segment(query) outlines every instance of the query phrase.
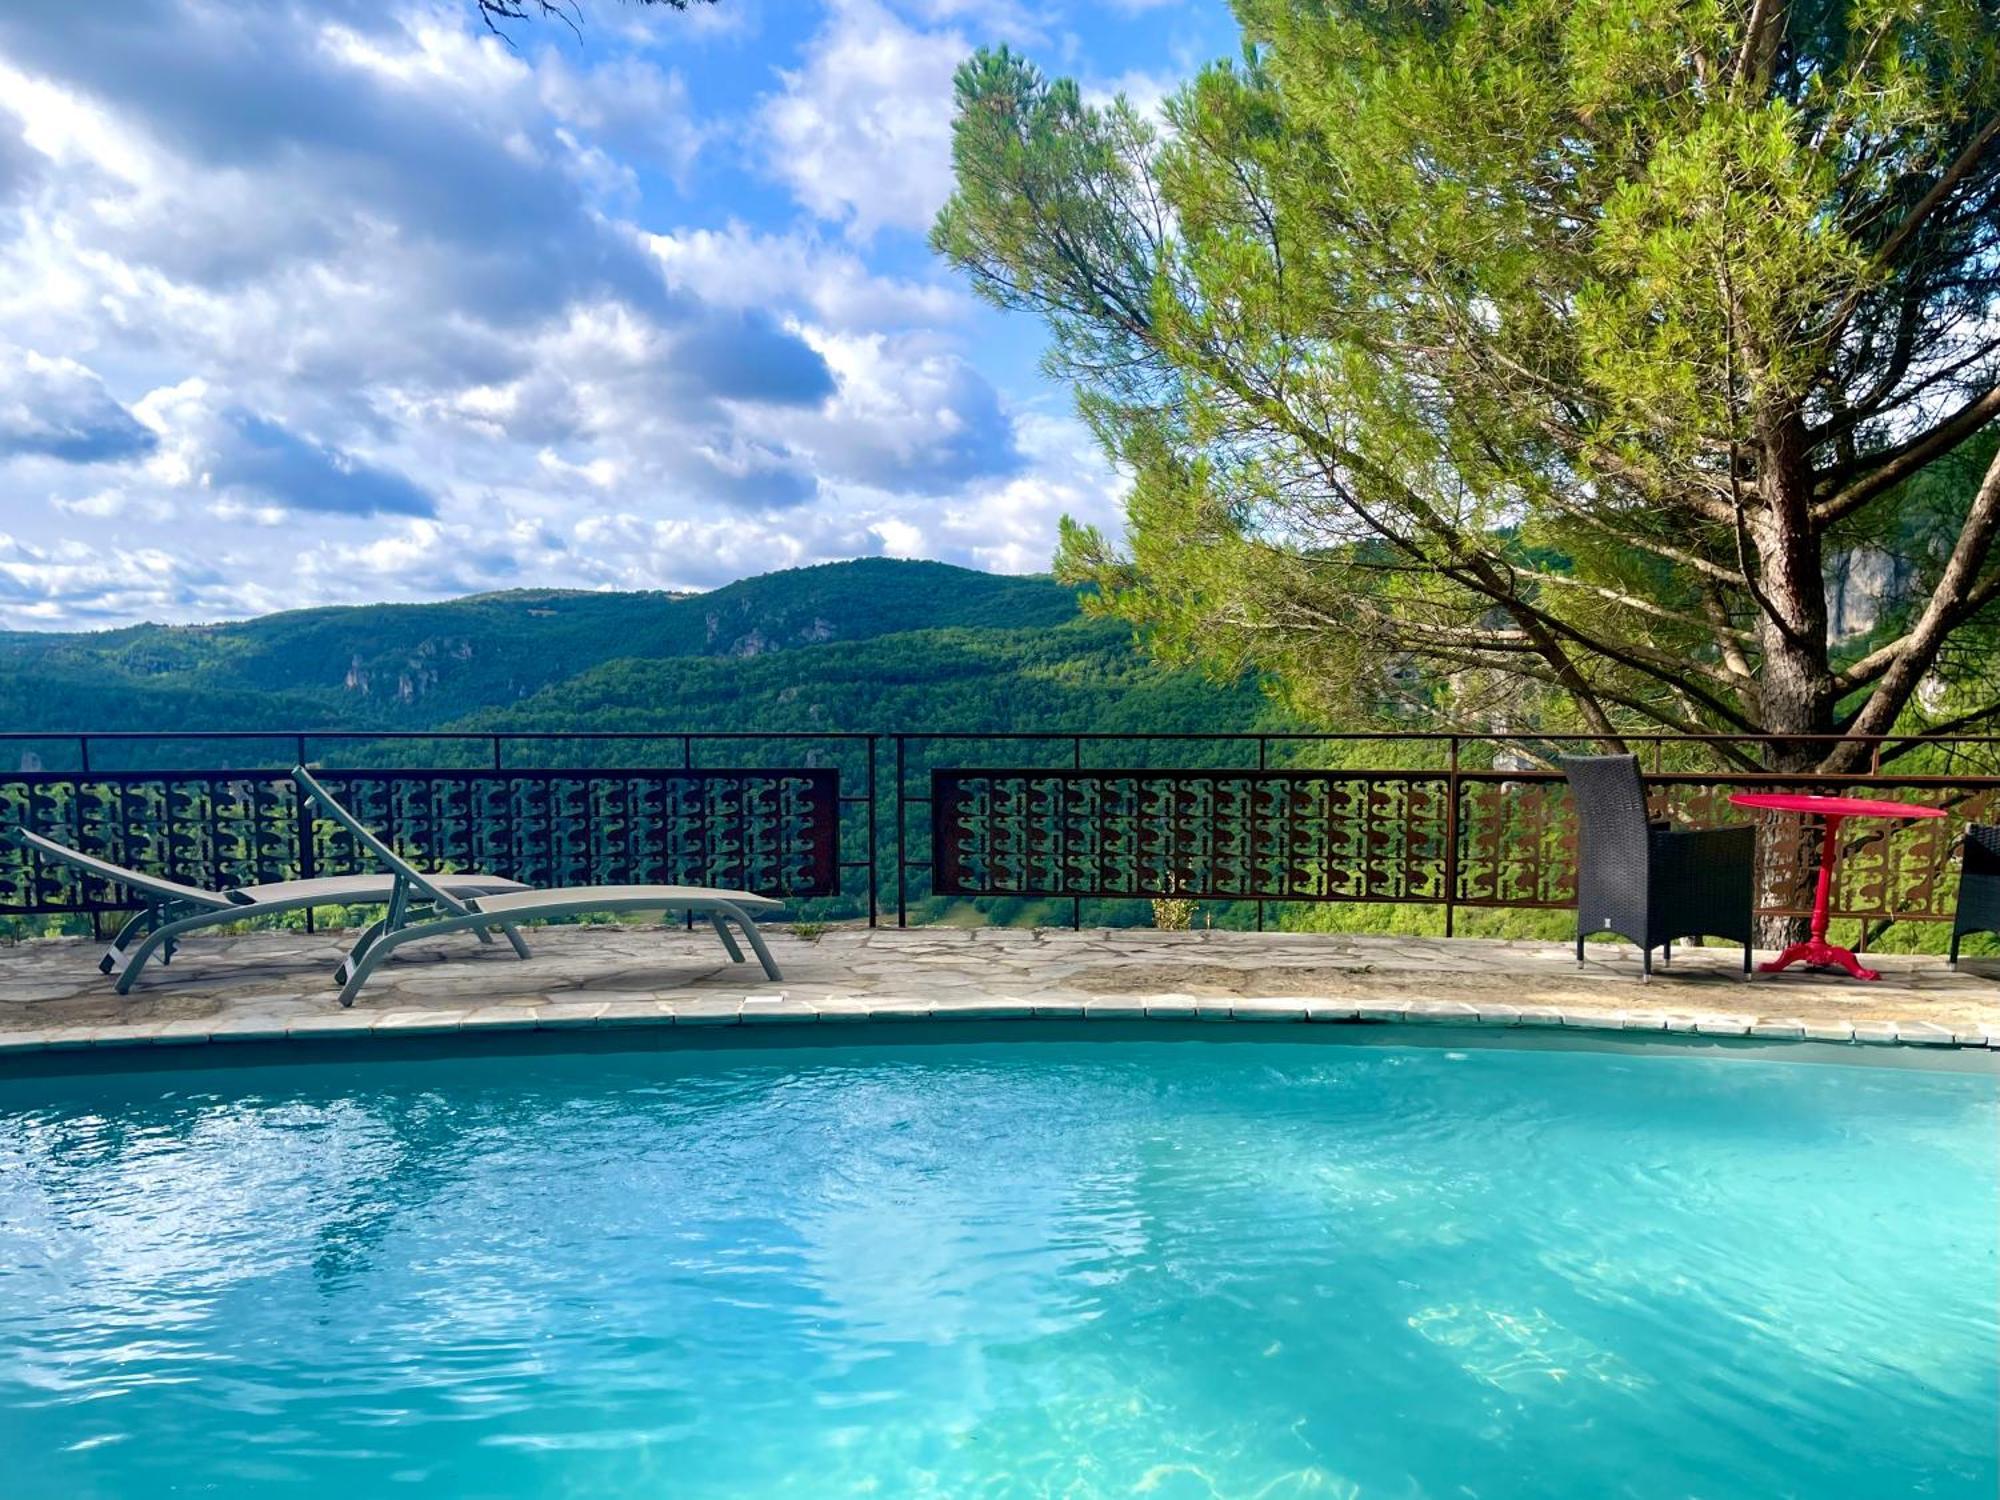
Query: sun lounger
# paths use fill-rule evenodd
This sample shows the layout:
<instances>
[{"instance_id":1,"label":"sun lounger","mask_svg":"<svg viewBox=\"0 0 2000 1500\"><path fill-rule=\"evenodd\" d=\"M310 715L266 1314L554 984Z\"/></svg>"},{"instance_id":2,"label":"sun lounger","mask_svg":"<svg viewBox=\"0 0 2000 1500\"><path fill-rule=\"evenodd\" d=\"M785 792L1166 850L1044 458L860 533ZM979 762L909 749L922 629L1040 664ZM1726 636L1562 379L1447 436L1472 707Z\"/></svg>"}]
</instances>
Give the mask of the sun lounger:
<instances>
[{"instance_id":1,"label":"sun lounger","mask_svg":"<svg viewBox=\"0 0 2000 1500\"><path fill-rule=\"evenodd\" d=\"M365 932L339 970L341 1005L349 1006L374 969L405 943L469 929L590 913L643 912L687 912L706 917L733 962L745 961L727 924L734 923L752 948L767 977L776 982L783 978L751 916L781 911L784 903L747 892L675 885L609 885L516 890L496 895L458 896L412 866L346 809L301 766L292 773L300 788L325 815L339 823L394 874L397 887L384 920ZM411 911L415 900L428 901L428 911Z\"/></svg>"},{"instance_id":2,"label":"sun lounger","mask_svg":"<svg viewBox=\"0 0 2000 1500\"><path fill-rule=\"evenodd\" d=\"M250 885L217 892L151 875L83 852L17 826L4 832L13 843L108 883L124 887L146 904L123 924L98 963L101 973L117 972L116 992L128 993L148 960L157 952L162 963L170 962L183 935L199 928L254 919L317 906L385 904L391 901L400 882L390 875L366 874ZM426 878L454 899L526 890L521 883L482 873L434 875ZM522 957L528 956L525 947L510 930L509 935ZM490 933L478 929L481 941L492 942Z\"/></svg>"}]
</instances>

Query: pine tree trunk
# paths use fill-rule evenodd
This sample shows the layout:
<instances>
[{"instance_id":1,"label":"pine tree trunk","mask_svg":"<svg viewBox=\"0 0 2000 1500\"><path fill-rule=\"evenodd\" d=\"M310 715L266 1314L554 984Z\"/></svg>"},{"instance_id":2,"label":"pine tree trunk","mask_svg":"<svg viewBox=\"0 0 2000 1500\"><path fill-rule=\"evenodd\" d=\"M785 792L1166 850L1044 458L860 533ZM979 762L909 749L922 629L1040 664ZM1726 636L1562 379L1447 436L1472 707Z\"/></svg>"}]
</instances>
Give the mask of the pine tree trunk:
<instances>
[{"instance_id":1,"label":"pine tree trunk","mask_svg":"<svg viewBox=\"0 0 2000 1500\"><path fill-rule=\"evenodd\" d=\"M1821 546L1809 523L1810 475L1798 458L1801 434L1795 419L1775 424L1767 449L1763 520L1756 533L1757 572L1764 613L1759 625L1762 662L1758 686L1763 730L1770 735L1822 735L1834 732L1835 688L1827 651L1828 619ZM1781 875L1777 838L1759 839L1757 905L1797 905L1801 894ZM1823 741L1777 739L1768 746L1767 763L1774 771L1807 773L1816 769L1830 748ZM1806 936L1805 919L1773 917L1757 923L1759 946L1783 947ZM1784 833L1809 836L1804 828L1786 828Z\"/></svg>"}]
</instances>

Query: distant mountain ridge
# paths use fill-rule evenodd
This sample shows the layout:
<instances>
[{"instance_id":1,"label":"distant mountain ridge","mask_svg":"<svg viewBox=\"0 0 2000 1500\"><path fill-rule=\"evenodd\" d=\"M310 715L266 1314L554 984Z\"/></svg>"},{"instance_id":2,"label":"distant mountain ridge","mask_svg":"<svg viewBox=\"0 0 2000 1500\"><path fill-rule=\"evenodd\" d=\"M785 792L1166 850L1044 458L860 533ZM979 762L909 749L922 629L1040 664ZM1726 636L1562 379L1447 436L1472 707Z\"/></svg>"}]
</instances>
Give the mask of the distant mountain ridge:
<instances>
[{"instance_id":1,"label":"distant mountain ridge","mask_svg":"<svg viewBox=\"0 0 2000 1500\"><path fill-rule=\"evenodd\" d=\"M1120 624L1082 619L1073 593L1046 576L1000 576L929 562L870 559L769 573L702 594L519 590L433 603L316 608L209 626L138 626L93 633L0 632L0 725L14 731L284 729L896 729L1236 729L1288 723L1252 684L1219 685L1150 663Z\"/></svg>"}]
</instances>

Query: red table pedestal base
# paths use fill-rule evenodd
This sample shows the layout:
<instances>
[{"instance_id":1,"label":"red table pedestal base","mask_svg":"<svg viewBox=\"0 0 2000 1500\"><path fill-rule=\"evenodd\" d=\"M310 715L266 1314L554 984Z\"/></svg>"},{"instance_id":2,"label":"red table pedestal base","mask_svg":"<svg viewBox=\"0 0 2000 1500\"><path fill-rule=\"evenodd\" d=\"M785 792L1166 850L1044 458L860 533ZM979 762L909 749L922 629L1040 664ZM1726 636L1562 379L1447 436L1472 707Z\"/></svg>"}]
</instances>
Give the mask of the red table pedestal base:
<instances>
[{"instance_id":1,"label":"red table pedestal base","mask_svg":"<svg viewBox=\"0 0 2000 1500\"><path fill-rule=\"evenodd\" d=\"M1784 949L1777 959L1758 965L1760 973L1777 973L1796 963L1801 963L1813 968L1840 968L1857 980L1872 981L1880 979L1880 973L1863 966L1851 951L1826 942L1823 937L1815 936L1806 941L1794 944Z\"/></svg>"},{"instance_id":2,"label":"red table pedestal base","mask_svg":"<svg viewBox=\"0 0 2000 1500\"><path fill-rule=\"evenodd\" d=\"M1729 798L1735 805L1821 816L1823 823L1823 836L1808 940L1788 946L1775 960L1759 966L1761 972L1776 973L1798 962L1814 968L1839 969L1858 980L1873 981L1880 978L1879 972L1863 967L1853 952L1827 942L1834 872L1839 853L1837 834L1844 818L1852 816L1887 818L1932 818L1944 816L1941 808L1866 799L1783 793L1736 793Z\"/></svg>"}]
</instances>

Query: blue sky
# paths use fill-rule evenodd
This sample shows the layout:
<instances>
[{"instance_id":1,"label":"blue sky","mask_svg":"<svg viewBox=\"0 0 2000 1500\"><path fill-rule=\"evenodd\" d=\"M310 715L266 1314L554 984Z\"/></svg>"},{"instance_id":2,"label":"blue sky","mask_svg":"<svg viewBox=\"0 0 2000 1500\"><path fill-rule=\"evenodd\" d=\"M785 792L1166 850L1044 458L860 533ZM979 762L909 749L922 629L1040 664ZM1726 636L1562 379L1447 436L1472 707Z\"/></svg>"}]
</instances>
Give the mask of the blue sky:
<instances>
[{"instance_id":1,"label":"blue sky","mask_svg":"<svg viewBox=\"0 0 2000 1500\"><path fill-rule=\"evenodd\" d=\"M30 0L0 8L0 627L55 628L228 618L310 604L432 598L505 587L702 588L779 567L866 555L925 556L1003 572L1045 569L1062 513L1116 525L1121 486L1075 419L1067 393L1038 374L1039 327L979 305L924 246L925 229L949 188L950 72L977 45L1007 42L1103 98L1120 91L1147 107L1235 39L1223 0L730 0L686 14L587 0L581 38L560 25L516 23L506 44L480 25L470 1Z\"/></svg>"}]
</instances>

